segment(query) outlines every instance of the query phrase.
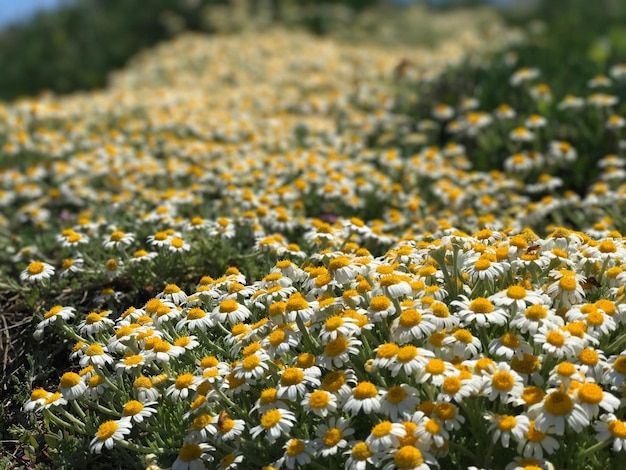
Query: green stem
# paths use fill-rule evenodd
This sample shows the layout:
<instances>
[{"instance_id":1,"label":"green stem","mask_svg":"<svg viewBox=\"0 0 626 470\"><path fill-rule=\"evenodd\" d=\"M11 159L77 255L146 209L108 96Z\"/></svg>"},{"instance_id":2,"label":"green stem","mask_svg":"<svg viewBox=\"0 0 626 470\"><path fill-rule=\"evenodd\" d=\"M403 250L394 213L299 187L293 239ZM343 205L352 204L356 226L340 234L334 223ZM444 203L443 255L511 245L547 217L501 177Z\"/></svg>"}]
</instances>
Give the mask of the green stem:
<instances>
[{"instance_id":1,"label":"green stem","mask_svg":"<svg viewBox=\"0 0 626 470\"><path fill-rule=\"evenodd\" d=\"M588 448L584 450L579 453L579 458L583 458L589 455L593 455L596 451L600 450L610 444L611 440L607 440L605 441L600 441Z\"/></svg>"}]
</instances>

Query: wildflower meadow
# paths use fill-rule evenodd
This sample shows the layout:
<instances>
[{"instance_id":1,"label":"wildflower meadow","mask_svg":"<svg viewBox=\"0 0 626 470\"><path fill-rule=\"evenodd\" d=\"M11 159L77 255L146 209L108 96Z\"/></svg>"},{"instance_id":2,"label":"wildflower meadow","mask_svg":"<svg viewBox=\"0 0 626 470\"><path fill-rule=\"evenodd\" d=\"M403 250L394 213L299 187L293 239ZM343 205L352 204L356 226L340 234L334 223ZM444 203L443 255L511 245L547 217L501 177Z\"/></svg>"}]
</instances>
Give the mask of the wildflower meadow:
<instances>
[{"instance_id":1,"label":"wildflower meadow","mask_svg":"<svg viewBox=\"0 0 626 470\"><path fill-rule=\"evenodd\" d=\"M626 447L626 172L625 168L626 64L614 63L603 74L589 76L586 95L552 88L539 67L521 63L506 48L524 39L523 34L494 22L489 28L473 28L470 21L432 47L356 45L287 30L226 35L183 34L137 56L100 91L23 98L0 104L0 237L3 247L0 283L3 305L28 312L32 320L18 344L5 341L5 355L17 349L31 364L13 379L22 391L17 407L21 421L5 418L0 462L8 468L269 469L616 469ZM480 93L442 86L469 66L505 76L498 89L508 99L486 109ZM55 358L37 356L36 350L57 351Z\"/></svg>"}]
</instances>

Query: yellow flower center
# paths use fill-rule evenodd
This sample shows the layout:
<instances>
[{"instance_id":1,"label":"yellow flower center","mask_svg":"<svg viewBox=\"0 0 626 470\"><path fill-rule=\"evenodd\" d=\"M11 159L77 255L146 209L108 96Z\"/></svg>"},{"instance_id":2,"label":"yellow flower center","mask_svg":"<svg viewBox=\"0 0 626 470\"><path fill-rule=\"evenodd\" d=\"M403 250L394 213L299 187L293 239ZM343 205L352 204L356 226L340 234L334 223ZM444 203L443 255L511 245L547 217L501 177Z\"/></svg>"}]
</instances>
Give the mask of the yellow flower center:
<instances>
[{"instance_id":1,"label":"yellow flower center","mask_svg":"<svg viewBox=\"0 0 626 470\"><path fill-rule=\"evenodd\" d=\"M592 326L599 326L603 324L604 322L604 318L602 314L602 313L597 310L595 310L587 314L587 323Z\"/></svg>"},{"instance_id":2,"label":"yellow flower center","mask_svg":"<svg viewBox=\"0 0 626 470\"><path fill-rule=\"evenodd\" d=\"M300 311L308 308L309 305L305 298L299 293L294 293L288 300L286 306L286 310L289 312L296 311Z\"/></svg>"},{"instance_id":3,"label":"yellow flower center","mask_svg":"<svg viewBox=\"0 0 626 470\"><path fill-rule=\"evenodd\" d=\"M328 269L331 271L335 271L336 270L344 267L349 266L351 260L350 257L346 256L339 256L330 260Z\"/></svg>"},{"instance_id":4,"label":"yellow flower center","mask_svg":"<svg viewBox=\"0 0 626 470\"><path fill-rule=\"evenodd\" d=\"M164 294L169 295L181 292L181 289L175 284L167 284L163 291Z\"/></svg>"},{"instance_id":5,"label":"yellow flower center","mask_svg":"<svg viewBox=\"0 0 626 470\"><path fill-rule=\"evenodd\" d=\"M340 316L334 315L336 316L329 317L325 322L325 329L328 331L334 331L341 327L344 323L344 321Z\"/></svg>"},{"instance_id":6,"label":"yellow flower center","mask_svg":"<svg viewBox=\"0 0 626 470\"><path fill-rule=\"evenodd\" d=\"M317 391L312 392L309 398L309 403L312 408L320 409L326 407L330 401L329 397L327 392L319 390L315 390Z\"/></svg>"},{"instance_id":7,"label":"yellow flower center","mask_svg":"<svg viewBox=\"0 0 626 470\"><path fill-rule=\"evenodd\" d=\"M444 403L438 403L433 410L436 417L443 421L453 419L456 415L456 409L452 404L443 402Z\"/></svg>"},{"instance_id":8,"label":"yellow flower center","mask_svg":"<svg viewBox=\"0 0 626 470\"><path fill-rule=\"evenodd\" d=\"M494 308L493 304L489 300L485 298L477 298L470 303L468 307L472 312L482 314L487 314L493 312Z\"/></svg>"},{"instance_id":9,"label":"yellow flower center","mask_svg":"<svg viewBox=\"0 0 626 470\"><path fill-rule=\"evenodd\" d=\"M85 354L88 356L97 356L105 354L103 349L99 344L95 343L91 345L85 350Z\"/></svg>"},{"instance_id":10,"label":"yellow flower center","mask_svg":"<svg viewBox=\"0 0 626 470\"><path fill-rule=\"evenodd\" d=\"M48 319L56 315L60 312L63 307L60 305L56 305L50 309L44 314L44 318L47 319Z\"/></svg>"},{"instance_id":11,"label":"yellow flower center","mask_svg":"<svg viewBox=\"0 0 626 470\"><path fill-rule=\"evenodd\" d=\"M286 448L286 454L291 457L297 456L298 455L302 453L305 449L305 442L299 439L291 439Z\"/></svg>"},{"instance_id":12,"label":"yellow flower center","mask_svg":"<svg viewBox=\"0 0 626 470\"><path fill-rule=\"evenodd\" d=\"M453 335L456 340L461 342L464 343L468 344L472 343L473 339L473 337L470 331L466 329L461 329L456 331Z\"/></svg>"},{"instance_id":13,"label":"yellow flower center","mask_svg":"<svg viewBox=\"0 0 626 470\"><path fill-rule=\"evenodd\" d=\"M156 338L155 344L154 345L153 350L158 353L166 353L170 351L171 347L171 346L167 341Z\"/></svg>"},{"instance_id":14,"label":"yellow flower center","mask_svg":"<svg viewBox=\"0 0 626 470\"><path fill-rule=\"evenodd\" d=\"M135 380L133 384L134 388L144 388L149 389L153 386L152 382L149 378L144 376L140 376Z\"/></svg>"},{"instance_id":15,"label":"yellow flower center","mask_svg":"<svg viewBox=\"0 0 626 470\"><path fill-rule=\"evenodd\" d=\"M323 389L332 393L334 393L338 391L345 385L347 381L346 377L344 373L340 371L331 372L323 379L322 384Z\"/></svg>"},{"instance_id":16,"label":"yellow flower center","mask_svg":"<svg viewBox=\"0 0 626 470\"><path fill-rule=\"evenodd\" d=\"M360 461L364 461L372 456L372 452L368 446L365 442L358 442L353 448L351 455L353 460Z\"/></svg>"},{"instance_id":17,"label":"yellow flower center","mask_svg":"<svg viewBox=\"0 0 626 470\"><path fill-rule=\"evenodd\" d=\"M261 421L262 426L267 429L271 428L281 421L282 416L281 412L277 409L273 409L268 411L262 416Z\"/></svg>"},{"instance_id":18,"label":"yellow flower center","mask_svg":"<svg viewBox=\"0 0 626 470\"><path fill-rule=\"evenodd\" d=\"M110 438L114 435L118 428L118 426L116 422L112 420L109 420L99 426L98 430L96 434L97 438L101 441L104 441Z\"/></svg>"},{"instance_id":19,"label":"yellow flower center","mask_svg":"<svg viewBox=\"0 0 626 470\"><path fill-rule=\"evenodd\" d=\"M323 443L324 441L325 446L331 448L335 446L342 440L343 436L341 430L337 428L330 428L325 434L323 438Z\"/></svg>"},{"instance_id":20,"label":"yellow flower center","mask_svg":"<svg viewBox=\"0 0 626 470\"><path fill-rule=\"evenodd\" d=\"M363 381L356 386L353 391L353 395L357 400L361 400L370 399L376 397L378 393L378 391L375 385L368 381Z\"/></svg>"},{"instance_id":21,"label":"yellow flower center","mask_svg":"<svg viewBox=\"0 0 626 470\"><path fill-rule=\"evenodd\" d=\"M546 398L544 403L544 407L547 412L553 415L558 416L563 416L569 413L573 409L574 405L572 400L567 393L558 391L556 391L549 394Z\"/></svg>"},{"instance_id":22,"label":"yellow flower center","mask_svg":"<svg viewBox=\"0 0 626 470\"><path fill-rule=\"evenodd\" d=\"M133 416L139 413L144 409L144 405L140 402L136 400L132 400L128 402L124 405L123 411L123 415L126 416Z\"/></svg>"},{"instance_id":23,"label":"yellow flower center","mask_svg":"<svg viewBox=\"0 0 626 470\"><path fill-rule=\"evenodd\" d=\"M289 386L296 385L300 383L304 380L304 375L303 371L297 368L292 367L285 369L281 377L281 384L285 386Z\"/></svg>"},{"instance_id":24,"label":"yellow flower center","mask_svg":"<svg viewBox=\"0 0 626 470\"><path fill-rule=\"evenodd\" d=\"M507 297L517 300L523 299L526 297L527 293L526 289L522 286L514 285L515 286L510 286L507 290Z\"/></svg>"},{"instance_id":25,"label":"yellow flower center","mask_svg":"<svg viewBox=\"0 0 626 470\"><path fill-rule=\"evenodd\" d=\"M213 422L213 417L207 414L201 414L194 419L192 423L192 428L197 431L200 431Z\"/></svg>"},{"instance_id":26,"label":"yellow flower center","mask_svg":"<svg viewBox=\"0 0 626 470\"><path fill-rule=\"evenodd\" d=\"M408 329L420 324L422 320L422 316L417 310L413 309L409 309L401 313L399 320L399 324L404 328Z\"/></svg>"},{"instance_id":27,"label":"yellow flower center","mask_svg":"<svg viewBox=\"0 0 626 470\"><path fill-rule=\"evenodd\" d=\"M394 343L385 343L377 349L377 357L387 359L391 358L396 355L400 347Z\"/></svg>"},{"instance_id":28,"label":"yellow flower center","mask_svg":"<svg viewBox=\"0 0 626 470\"><path fill-rule=\"evenodd\" d=\"M568 377L571 376L576 373L576 369L574 365L571 363L566 361L564 362L563 362L558 365L556 370L557 374Z\"/></svg>"},{"instance_id":29,"label":"yellow flower center","mask_svg":"<svg viewBox=\"0 0 626 470\"><path fill-rule=\"evenodd\" d=\"M36 275L42 273L44 270L44 265L42 262L34 261L29 264L27 269L29 274L32 275Z\"/></svg>"},{"instance_id":30,"label":"yellow flower center","mask_svg":"<svg viewBox=\"0 0 626 470\"><path fill-rule=\"evenodd\" d=\"M581 351L578 356L579 361L584 365L591 366L596 365L599 360L599 356L597 352L590 348L586 348Z\"/></svg>"},{"instance_id":31,"label":"yellow flower center","mask_svg":"<svg viewBox=\"0 0 626 470\"><path fill-rule=\"evenodd\" d=\"M457 393L461 389L462 385L462 381L457 377L448 377L444 380L442 388L444 392L451 395Z\"/></svg>"},{"instance_id":32,"label":"yellow flower center","mask_svg":"<svg viewBox=\"0 0 626 470\"><path fill-rule=\"evenodd\" d=\"M506 347L511 349L515 349L519 347L521 343L521 342L517 335L516 335L512 333L505 333L501 338L500 340L502 345Z\"/></svg>"},{"instance_id":33,"label":"yellow flower center","mask_svg":"<svg viewBox=\"0 0 626 470\"><path fill-rule=\"evenodd\" d=\"M483 271L488 269L491 267L491 263L488 259L480 257L474 264L474 267L476 271Z\"/></svg>"},{"instance_id":34,"label":"yellow flower center","mask_svg":"<svg viewBox=\"0 0 626 470\"><path fill-rule=\"evenodd\" d=\"M334 340L328 342L325 346L325 354L329 357L335 357L341 354L347 350L348 346L348 341L343 337L339 337Z\"/></svg>"},{"instance_id":35,"label":"yellow flower center","mask_svg":"<svg viewBox=\"0 0 626 470\"><path fill-rule=\"evenodd\" d=\"M412 345L408 345L398 349L396 356L398 361L402 363L406 363L409 362L418 356L418 351L416 347Z\"/></svg>"},{"instance_id":36,"label":"yellow flower center","mask_svg":"<svg viewBox=\"0 0 626 470\"><path fill-rule=\"evenodd\" d=\"M594 383L583 383L578 390L578 396L581 401L592 404L598 404L602 401L603 397L603 389L598 385Z\"/></svg>"},{"instance_id":37,"label":"yellow flower center","mask_svg":"<svg viewBox=\"0 0 626 470\"><path fill-rule=\"evenodd\" d=\"M444 373L446 369L445 364L443 360L436 358L434 358L429 360L428 364L426 365L425 370L429 373L433 375L440 375Z\"/></svg>"},{"instance_id":38,"label":"yellow flower center","mask_svg":"<svg viewBox=\"0 0 626 470\"><path fill-rule=\"evenodd\" d=\"M314 366L316 362L316 359L314 355L310 353L301 353L298 357L296 363L297 367L304 369L306 369Z\"/></svg>"},{"instance_id":39,"label":"yellow flower center","mask_svg":"<svg viewBox=\"0 0 626 470\"><path fill-rule=\"evenodd\" d=\"M270 344L274 347L276 347L283 343L287 336L284 330L280 329L276 329L269 335L268 339Z\"/></svg>"},{"instance_id":40,"label":"yellow flower center","mask_svg":"<svg viewBox=\"0 0 626 470\"><path fill-rule=\"evenodd\" d=\"M378 313L387 309L391 306L391 302L387 297L383 296L377 296L372 299L370 303L370 308Z\"/></svg>"},{"instance_id":41,"label":"yellow flower center","mask_svg":"<svg viewBox=\"0 0 626 470\"><path fill-rule=\"evenodd\" d=\"M546 335L546 342L559 348L563 346L565 343L566 338L565 337L562 333L558 331L552 330L553 331L549 331Z\"/></svg>"},{"instance_id":42,"label":"yellow flower center","mask_svg":"<svg viewBox=\"0 0 626 470\"><path fill-rule=\"evenodd\" d=\"M526 437L530 442L538 443L542 441L543 441L546 436L546 433L538 431L535 427L535 422L531 420L530 425Z\"/></svg>"},{"instance_id":43,"label":"yellow flower center","mask_svg":"<svg viewBox=\"0 0 626 470\"><path fill-rule=\"evenodd\" d=\"M60 383L60 388L65 389L71 388L81 383L81 379L79 375L73 372L65 372L61 378Z\"/></svg>"},{"instance_id":44,"label":"yellow flower center","mask_svg":"<svg viewBox=\"0 0 626 470\"><path fill-rule=\"evenodd\" d=\"M402 469L409 469L421 466L424 462L422 454L419 449L411 445L406 445L397 450L394 456L394 463L397 468Z\"/></svg>"},{"instance_id":45,"label":"yellow flower center","mask_svg":"<svg viewBox=\"0 0 626 470\"><path fill-rule=\"evenodd\" d=\"M260 399L260 403L264 405L266 405L270 403L274 403L277 399L277 389L275 388L267 388L269 389L265 389L261 392Z\"/></svg>"},{"instance_id":46,"label":"yellow flower center","mask_svg":"<svg viewBox=\"0 0 626 470\"><path fill-rule=\"evenodd\" d=\"M515 417L513 416L508 415L500 418L498 422L498 428L503 432L509 432L517 425L517 421Z\"/></svg>"},{"instance_id":47,"label":"yellow flower center","mask_svg":"<svg viewBox=\"0 0 626 470\"><path fill-rule=\"evenodd\" d=\"M378 438L383 437L389 435L392 429L392 423L389 421L384 421L372 427L371 433L374 437Z\"/></svg>"},{"instance_id":48,"label":"yellow flower center","mask_svg":"<svg viewBox=\"0 0 626 470\"><path fill-rule=\"evenodd\" d=\"M617 358L613 364L613 369L618 373L626 375L626 356L621 356Z\"/></svg>"},{"instance_id":49,"label":"yellow flower center","mask_svg":"<svg viewBox=\"0 0 626 470\"><path fill-rule=\"evenodd\" d=\"M601 253L614 253L618 250L615 244L612 240L604 240L599 244L598 249Z\"/></svg>"},{"instance_id":50,"label":"yellow flower center","mask_svg":"<svg viewBox=\"0 0 626 470\"><path fill-rule=\"evenodd\" d=\"M388 401L393 404L396 405L404 401L407 395L405 389L401 386L392 386L388 391L386 396Z\"/></svg>"},{"instance_id":51,"label":"yellow flower center","mask_svg":"<svg viewBox=\"0 0 626 470\"><path fill-rule=\"evenodd\" d=\"M507 371L497 371L492 378L492 384L495 389L501 392L506 392L510 391L513 387L515 383L514 377Z\"/></svg>"},{"instance_id":52,"label":"yellow flower center","mask_svg":"<svg viewBox=\"0 0 626 470\"><path fill-rule=\"evenodd\" d=\"M199 444L190 443L182 446L182 447L179 453L179 459L183 462L192 462L198 460L202 455L202 449Z\"/></svg>"},{"instance_id":53,"label":"yellow flower center","mask_svg":"<svg viewBox=\"0 0 626 470\"><path fill-rule=\"evenodd\" d=\"M622 439L626 439L626 426L623 421L617 419L612 421L608 425L608 429L613 437Z\"/></svg>"},{"instance_id":54,"label":"yellow flower center","mask_svg":"<svg viewBox=\"0 0 626 470\"><path fill-rule=\"evenodd\" d=\"M243 369L248 370L252 370L258 366L261 362L260 358L256 355L253 354L248 356L243 359L242 364Z\"/></svg>"},{"instance_id":55,"label":"yellow flower center","mask_svg":"<svg viewBox=\"0 0 626 470\"><path fill-rule=\"evenodd\" d=\"M525 313L525 317L530 320L535 322L544 319L548 315L548 311L546 307L542 305L532 305L526 309Z\"/></svg>"},{"instance_id":56,"label":"yellow flower center","mask_svg":"<svg viewBox=\"0 0 626 470\"><path fill-rule=\"evenodd\" d=\"M430 419L425 423L424 427L426 431L430 434L434 435L439 433L441 430L441 425L435 420Z\"/></svg>"},{"instance_id":57,"label":"yellow flower center","mask_svg":"<svg viewBox=\"0 0 626 470\"><path fill-rule=\"evenodd\" d=\"M219 310L221 313L231 313L235 311L239 308L239 304L234 300L232 299L228 299L223 301L222 301L220 305Z\"/></svg>"},{"instance_id":58,"label":"yellow flower center","mask_svg":"<svg viewBox=\"0 0 626 470\"><path fill-rule=\"evenodd\" d=\"M559 281L559 288L564 291L574 291L576 288L576 281L573 277L567 276L563 276Z\"/></svg>"},{"instance_id":59,"label":"yellow flower center","mask_svg":"<svg viewBox=\"0 0 626 470\"><path fill-rule=\"evenodd\" d=\"M178 376L175 382L175 387L176 389L181 390L189 387L192 385L194 378L193 374L189 373L185 373L179 376Z\"/></svg>"}]
</instances>

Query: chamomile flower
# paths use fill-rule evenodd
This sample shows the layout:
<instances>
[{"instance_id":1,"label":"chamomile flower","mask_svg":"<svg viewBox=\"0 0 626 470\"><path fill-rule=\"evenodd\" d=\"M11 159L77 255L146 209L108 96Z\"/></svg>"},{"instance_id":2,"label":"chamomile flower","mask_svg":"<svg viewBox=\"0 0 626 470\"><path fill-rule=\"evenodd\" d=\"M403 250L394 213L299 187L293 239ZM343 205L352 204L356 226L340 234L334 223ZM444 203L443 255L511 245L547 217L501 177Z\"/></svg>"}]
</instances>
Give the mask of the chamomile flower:
<instances>
[{"instance_id":1,"label":"chamomile flower","mask_svg":"<svg viewBox=\"0 0 626 470\"><path fill-rule=\"evenodd\" d=\"M294 413L285 409L274 408L265 412L262 416L260 421L260 425L254 427L250 430L250 434L253 439L255 439L265 432L270 444L275 442L281 435L289 432L294 425L297 419Z\"/></svg>"},{"instance_id":2,"label":"chamomile flower","mask_svg":"<svg viewBox=\"0 0 626 470\"><path fill-rule=\"evenodd\" d=\"M491 325L505 325L508 320L508 313L503 309L494 305L488 298L479 297L472 300L463 295L459 295L462 300L451 301L451 305L458 307L458 315L460 316L462 324L467 325L474 323L479 327L483 327Z\"/></svg>"},{"instance_id":3,"label":"chamomile flower","mask_svg":"<svg viewBox=\"0 0 626 470\"><path fill-rule=\"evenodd\" d=\"M353 435L355 431L349 427L349 421L342 417L331 417L328 421L318 426L316 430L316 438L313 443L321 457L324 458L335 455L343 449L349 446L346 439Z\"/></svg>"},{"instance_id":4,"label":"chamomile flower","mask_svg":"<svg viewBox=\"0 0 626 470\"><path fill-rule=\"evenodd\" d=\"M406 384L401 384L389 387L387 390L382 390L380 398L380 413L389 417L392 421L396 421L400 418L407 418L420 402L419 395L417 389Z\"/></svg>"},{"instance_id":5,"label":"chamomile flower","mask_svg":"<svg viewBox=\"0 0 626 470\"><path fill-rule=\"evenodd\" d=\"M492 433L492 438L493 442L498 442L499 440L504 448L508 448L512 438L517 442L521 442L528 431L530 425L530 421L528 417L524 415L508 415L488 414L486 417L490 424L488 431Z\"/></svg>"},{"instance_id":6,"label":"chamomile flower","mask_svg":"<svg viewBox=\"0 0 626 470\"><path fill-rule=\"evenodd\" d=\"M130 233L127 233L117 230L111 233L108 238L103 243L103 247L106 249L114 249L119 250L123 249L131 244L134 240L134 234Z\"/></svg>"},{"instance_id":7,"label":"chamomile flower","mask_svg":"<svg viewBox=\"0 0 626 470\"><path fill-rule=\"evenodd\" d=\"M56 272L53 266L47 263L39 261L33 261L20 273L20 280L29 282L34 283L41 282L49 279Z\"/></svg>"},{"instance_id":8,"label":"chamomile flower","mask_svg":"<svg viewBox=\"0 0 626 470\"><path fill-rule=\"evenodd\" d=\"M361 411L365 414L370 414L378 412L381 407L380 397L381 393L374 383L367 381L361 381L352 390L350 395L342 407L344 411L352 415L358 415Z\"/></svg>"},{"instance_id":9,"label":"chamomile flower","mask_svg":"<svg viewBox=\"0 0 626 470\"><path fill-rule=\"evenodd\" d=\"M612 449L616 452L620 452L626 449L626 424L623 420L618 419L614 414L610 413L601 416L599 420L595 423L594 428L596 432L596 439L601 442L604 441L612 440Z\"/></svg>"},{"instance_id":10,"label":"chamomile flower","mask_svg":"<svg viewBox=\"0 0 626 470\"><path fill-rule=\"evenodd\" d=\"M201 470L206 468L206 462L213 462L214 457L209 453L215 451L215 448L205 443L200 443L190 442L183 445L180 450L177 458L172 465L172 470Z\"/></svg>"},{"instance_id":11,"label":"chamomile flower","mask_svg":"<svg viewBox=\"0 0 626 470\"><path fill-rule=\"evenodd\" d=\"M345 452L344 453L347 457L345 464L345 470L365 470L370 465L375 465L378 463L379 459L378 455L371 449L369 447L367 443L363 441L354 441L348 446L352 449Z\"/></svg>"},{"instance_id":12,"label":"chamomile flower","mask_svg":"<svg viewBox=\"0 0 626 470\"><path fill-rule=\"evenodd\" d=\"M568 393L559 389L553 389L548 391L542 402L534 405L529 408L529 414L535 417L535 428L541 432L553 431L556 435L562 435L565 431L565 423L577 432L581 432L589 423L589 418L580 404L576 403Z\"/></svg>"},{"instance_id":13,"label":"chamomile flower","mask_svg":"<svg viewBox=\"0 0 626 470\"><path fill-rule=\"evenodd\" d=\"M373 426L369 435L365 441L373 452L386 451L393 447L397 447L399 443L399 439L405 434L404 426L400 423L394 423L384 420Z\"/></svg>"},{"instance_id":14,"label":"chamomile flower","mask_svg":"<svg viewBox=\"0 0 626 470\"><path fill-rule=\"evenodd\" d=\"M324 390L316 390L306 394L301 402L301 404L304 410L311 412L317 416L326 417L329 412L335 412L337 408L337 397L329 392Z\"/></svg>"},{"instance_id":15,"label":"chamomile flower","mask_svg":"<svg viewBox=\"0 0 626 470\"><path fill-rule=\"evenodd\" d=\"M90 443L90 451L97 454L101 453L103 447L110 450L114 447L116 441L122 440L132 431L132 424L129 420L121 419L119 420L110 420L105 422L100 425L96 434Z\"/></svg>"},{"instance_id":16,"label":"chamomile flower","mask_svg":"<svg viewBox=\"0 0 626 470\"><path fill-rule=\"evenodd\" d=\"M315 455L315 450L311 441L293 438L292 438L283 446L285 453L277 462L278 466L286 465L287 469L301 468L311 462L312 457Z\"/></svg>"},{"instance_id":17,"label":"chamomile flower","mask_svg":"<svg viewBox=\"0 0 626 470\"><path fill-rule=\"evenodd\" d=\"M59 305L54 306L44 313L44 319L36 325L36 330L41 330L45 329L48 325L57 323L61 323L70 319L74 318L76 309L72 307L66 307Z\"/></svg>"},{"instance_id":18,"label":"chamomile flower","mask_svg":"<svg viewBox=\"0 0 626 470\"><path fill-rule=\"evenodd\" d=\"M142 402L135 400L129 400L124 406L122 412L122 420L126 419L137 423L141 422L145 419L157 413L157 409L152 407L153 405L157 405L157 401L149 402Z\"/></svg>"}]
</instances>

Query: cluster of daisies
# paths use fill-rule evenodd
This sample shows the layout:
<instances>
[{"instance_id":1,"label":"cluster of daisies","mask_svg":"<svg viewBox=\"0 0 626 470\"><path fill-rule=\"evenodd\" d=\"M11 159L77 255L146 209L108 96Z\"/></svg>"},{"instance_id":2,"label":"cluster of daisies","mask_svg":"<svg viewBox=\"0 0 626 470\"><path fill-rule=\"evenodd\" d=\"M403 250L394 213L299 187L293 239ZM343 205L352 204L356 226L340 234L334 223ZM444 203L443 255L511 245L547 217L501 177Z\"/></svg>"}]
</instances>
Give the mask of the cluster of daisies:
<instances>
[{"instance_id":1,"label":"cluster of daisies","mask_svg":"<svg viewBox=\"0 0 626 470\"><path fill-rule=\"evenodd\" d=\"M429 118L416 123L398 110L411 99L412 84L429 82L468 52L483 52L494 38L455 40L431 51L350 47L297 34L273 33L267 35L212 38L185 35L136 59L129 68L114 75L107 91L63 97L45 96L0 105L0 155L15 165L0 168L0 234L22 249L2 254L19 267L20 288L42 292L43 306L34 336L53 341L56 335L74 341L70 358L76 366L62 374L54 391L36 387L23 410L44 415L47 423L82 437L93 454L126 450L148 468L268 468L425 469L438 467L535 468L565 465L575 453L581 465L611 448L616 453L626 448L623 400L626 372L624 287L626 245L608 211L619 207L624 189L622 146L598 162L605 171L585 198L559 190L558 170L578 158L574 146L554 140L543 153L542 115L521 118L509 105L487 112L470 98L455 106L437 105ZM470 140L498 131L514 151L499 172L472 171ZM526 86L538 103L552 99L548 85L530 87L538 72L526 68L512 73L511 86ZM208 261L229 252L238 263L220 273L201 272ZM613 109L619 98L595 94L578 105ZM429 141L443 130L459 139L440 148ZM48 299L56 290L75 291L75 303ZM556 226L560 220L580 220L583 233ZM20 246L22 231L39 238L36 245ZM255 276L244 275L243 260L254 261ZM619 132L618 119L610 114L611 132ZM147 287L140 293L128 290L129 285ZM619 66L610 75L620 80Z\"/></svg>"},{"instance_id":2,"label":"cluster of daisies","mask_svg":"<svg viewBox=\"0 0 626 470\"><path fill-rule=\"evenodd\" d=\"M118 446L152 455L152 467L193 468L207 461L221 469L264 465L268 468L294 468L311 465L361 470L369 466L421 470L463 462L497 468L546 468L553 457L562 463L575 451L583 457L588 445L610 445L614 451L626 450L626 424L622 421L626 372L626 355L620 354L626 339L624 293L626 244L617 232L601 239L560 228L542 239L529 229L517 234L485 229L469 235L442 222L433 233L397 242L384 255L376 257L360 245L365 236L348 227L307 232L320 248L303 260L283 254L261 280L249 280L234 266L217 279L204 275L188 293L172 283L141 305L131 306L118 316L108 309L79 314L72 306L55 305L46 311L36 329L47 336L50 329L75 339L71 357L82 369L63 373L57 390L35 389L23 409L43 413L53 422L84 434L94 433L89 447L94 454Z\"/></svg>"}]
</instances>

